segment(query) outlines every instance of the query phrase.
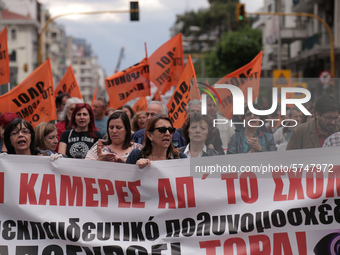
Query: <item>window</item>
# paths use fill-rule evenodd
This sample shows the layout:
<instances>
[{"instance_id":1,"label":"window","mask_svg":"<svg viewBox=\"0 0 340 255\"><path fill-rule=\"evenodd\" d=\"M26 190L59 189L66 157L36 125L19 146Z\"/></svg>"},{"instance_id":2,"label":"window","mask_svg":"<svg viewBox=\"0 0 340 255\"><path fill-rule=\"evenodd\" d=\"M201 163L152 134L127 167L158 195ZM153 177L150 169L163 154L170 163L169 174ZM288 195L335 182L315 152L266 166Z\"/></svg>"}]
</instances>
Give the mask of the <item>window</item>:
<instances>
[{"instance_id":1,"label":"window","mask_svg":"<svg viewBox=\"0 0 340 255\"><path fill-rule=\"evenodd\" d=\"M13 29L11 31L11 39L14 40L16 39L16 31L17 30Z\"/></svg>"},{"instance_id":2,"label":"window","mask_svg":"<svg viewBox=\"0 0 340 255\"><path fill-rule=\"evenodd\" d=\"M10 61L15 62L16 60L16 52L14 49L10 55Z\"/></svg>"}]
</instances>

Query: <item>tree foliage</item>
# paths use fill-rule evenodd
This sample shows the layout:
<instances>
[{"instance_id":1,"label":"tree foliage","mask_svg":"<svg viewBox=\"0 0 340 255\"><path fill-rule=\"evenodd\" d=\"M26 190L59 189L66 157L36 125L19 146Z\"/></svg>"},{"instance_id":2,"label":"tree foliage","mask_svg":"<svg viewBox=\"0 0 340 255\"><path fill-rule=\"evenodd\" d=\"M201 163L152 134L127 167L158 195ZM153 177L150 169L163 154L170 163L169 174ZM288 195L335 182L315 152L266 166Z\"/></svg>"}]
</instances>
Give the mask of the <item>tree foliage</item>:
<instances>
[{"instance_id":1,"label":"tree foliage","mask_svg":"<svg viewBox=\"0 0 340 255\"><path fill-rule=\"evenodd\" d=\"M260 52L262 48L261 37L261 31L252 29L248 26L240 30L229 33L225 33L221 41L215 45L214 49L206 55L205 59L206 65L206 71L207 77L212 77L217 78L222 77L241 67L249 62Z\"/></svg>"}]
</instances>

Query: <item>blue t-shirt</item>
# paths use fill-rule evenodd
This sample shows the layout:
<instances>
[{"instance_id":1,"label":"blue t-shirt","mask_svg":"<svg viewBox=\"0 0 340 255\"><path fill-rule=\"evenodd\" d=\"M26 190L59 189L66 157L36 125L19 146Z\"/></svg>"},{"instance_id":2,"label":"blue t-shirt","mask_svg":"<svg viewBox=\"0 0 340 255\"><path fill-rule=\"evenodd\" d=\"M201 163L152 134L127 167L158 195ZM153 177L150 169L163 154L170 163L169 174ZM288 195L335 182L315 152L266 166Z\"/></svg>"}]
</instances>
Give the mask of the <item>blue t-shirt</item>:
<instances>
[{"instance_id":1,"label":"blue t-shirt","mask_svg":"<svg viewBox=\"0 0 340 255\"><path fill-rule=\"evenodd\" d=\"M95 124L97 128L98 128L102 135L104 137L107 132L107 122L109 117L107 116L106 115L103 119L99 120L95 119Z\"/></svg>"}]
</instances>

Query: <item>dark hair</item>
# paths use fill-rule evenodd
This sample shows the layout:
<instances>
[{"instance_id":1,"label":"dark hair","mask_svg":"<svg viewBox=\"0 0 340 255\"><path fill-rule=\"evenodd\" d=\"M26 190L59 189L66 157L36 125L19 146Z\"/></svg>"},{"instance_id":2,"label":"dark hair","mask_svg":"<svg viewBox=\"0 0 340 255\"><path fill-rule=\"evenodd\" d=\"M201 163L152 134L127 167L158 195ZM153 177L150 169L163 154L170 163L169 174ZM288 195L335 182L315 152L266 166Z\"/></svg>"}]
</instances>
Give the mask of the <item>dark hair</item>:
<instances>
[{"instance_id":1,"label":"dark hair","mask_svg":"<svg viewBox=\"0 0 340 255\"><path fill-rule=\"evenodd\" d=\"M12 112L5 112L2 116L1 114L0 121L0 126L3 126L1 127L6 128L7 126L13 119L18 118L17 114L16 114Z\"/></svg>"},{"instance_id":2,"label":"dark hair","mask_svg":"<svg viewBox=\"0 0 340 255\"><path fill-rule=\"evenodd\" d=\"M93 132L98 130L95 125L94 118L94 116L90 105L86 103L79 103L77 104L76 104L74 109L72 113L72 116L70 121L71 125L72 128L77 126L75 121L75 117L78 112L83 108L85 108L88 110L90 117L90 122L88 125L88 130L90 134L90 137L95 138L96 138L96 136Z\"/></svg>"},{"instance_id":3,"label":"dark hair","mask_svg":"<svg viewBox=\"0 0 340 255\"><path fill-rule=\"evenodd\" d=\"M208 134L205 142L207 146L208 145L210 141L211 141L215 134L215 129L213 126L213 120L210 116L206 115L201 115L200 113L194 112L190 114L185 121L185 122L182 127L183 135L185 139L187 144L190 143L189 131L190 125L191 124L195 122L199 122L204 121L207 123L208 127Z\"/></svg>"},{"instance_id":4,"label":"dark hair","mask_svg":"<svg viewBox=\"0 0 340 255\"><path fill-rule=\"evenodd\" d=\"M31 135L31 142L29 147L32 155L37 155L39 152L35 145L35 133L33 128L32 125L25 120L20 118L16 118L9 123L5 130L4 134L5 144L7 149L7 153L10 154L16 154L16 152L10 140L11 133L20 123L20 130L21 130L23 125L30 131Z\"/></svg>"},{"instance_id":5,"label":"dark hair","mask_svg":"<svg viewBox=\"0 0 340 255\"><path fill-rule=\"evenodd\" d=\"M120 106L119 110L123 110L123 108L127 108L129 111L131 115L131 120L135 114L135 113L131 107L130 105L125 105L121 107Z\"/></svg>"},{"instance_id":6,"label":"dark hair","mask_svg":"<svg viewBox=\"0 0 340 255\"><path fill-rule=\"evenodd\" d=\"M261 108L258 104L254 103L253 106L255 109L260 110L261 110ZM244 114L246 114L249 109L248 105L247 104L244 108Z\"/></svg>"},{"instance_id":7,"label":"dark hair","mask_svg":"<svg viewBox=\"0 0 340 255\"><path fill-rule=\"evenodd\" d=\"M145 158L149 156L152 152L152 143L150 139L149 139L147 135L148 131L150 133L155 131L155 127L157 122L160 120L164 120L168 121L171 125L173 128L173 125L171 121L168 117L162 116L157 116L159 117L155 117L150 120L145 130L144 137L143 147L141 151L142 157L143 158ZM167 159L170 159L171 157L171 153L174 157L175 158L179 158L179 152L176 148L175 150L171 139L170 144L170 145L167 150L167 156L166 154Z\"/></svg>"},{"instance_id":8,"label":"dark hair","mask_svg":"<svg viewBox=\"0 0 340 255\"><path fill-rule=\"evenodd\" d=\"M315 106L315 112L321 115L327 112L339 111L339 104L337 100L333 97L329 95L322 95L324 96L320 96L316 101Z\"/></svg>"},{"instance_id":9,"label":"dark hair","mask_svg":"<svg viewBox=\"0 0 340 255\"><path fill-rule=\"evenodd\" d=\"M61 92L60 93L59 91L58 96L56 96L55 101L56 107L59 107L62 103L63 98L65 97L70 98L70 97L69 93L65 93L65 94Z\"/></svg>"},{"instance_id":10,"label":"dark hair","mask_svg":"<svg viewBox=\"0 0 340 255\"><path fill-rule=\"evenodd\" d=\"M126 149L130 147L132 145L131 140L131 126L130 121L127 115L124 111L118 110L117 110L113 113L112 113L107 122L107 137L108 137L107 141L104 142L105 145L109 145L113 142L112 141L109 134L109 123L111 120L120 119L121 119L124 125L126 131L126 135L123 144L122 149Z\"/></svg>"},{"instance_id":11,"label":"dark hair","mask_svg":"<svg viewBox=\"0 0 340 255\"><path fill-rule=\"evenodd\" d=\"M103 97L98 97L94 100L97 100L102 101L103 106L102 107L106 109L108 104L107 100Z\"/></svg>"}]
</instances>

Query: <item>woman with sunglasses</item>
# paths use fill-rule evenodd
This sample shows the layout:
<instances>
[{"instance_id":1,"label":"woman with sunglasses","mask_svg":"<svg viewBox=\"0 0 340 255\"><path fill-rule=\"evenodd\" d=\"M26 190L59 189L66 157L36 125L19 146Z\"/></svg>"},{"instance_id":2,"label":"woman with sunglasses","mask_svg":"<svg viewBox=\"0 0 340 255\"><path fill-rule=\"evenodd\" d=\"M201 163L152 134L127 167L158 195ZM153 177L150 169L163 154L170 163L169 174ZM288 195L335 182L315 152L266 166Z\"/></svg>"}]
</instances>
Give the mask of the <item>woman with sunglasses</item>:
<instances>
[{"instance_id":1,"label":"woman with sunglasses","mask_svg":"<svg viewBox=\"0 0 340 255\"><path fill-rule=\"evenodd\" d=\"M171 121L168 117L160 116L154 118L150 120L146 128L145 132L144 147L140 150L133 150L127 159L126 163L139 165L140 168L144 168L146 165L150 165L152 161L183 158L187 158L184 154L175 149L172 143L172 136L175 131Z\"/></svg>"},{"instance_id":2,"label":"woman with sunglasses","mask_svg":"<svg viewBox=\"0 0 340 255\"><path fill-rule=\"evenodd\" d=\"M245 128L238 132L237 132L232 136L228 146L228 154L248 153L268 151L276 151L277 149L275 145L274 138L272 134L264 131L259 128L262 122L259 117L260 116L255 115L250 111L248 107L245 107L245 115L244 122ZM255 110L260 108L256 105L254 105Z\"/></svg>"}]
</instances>

